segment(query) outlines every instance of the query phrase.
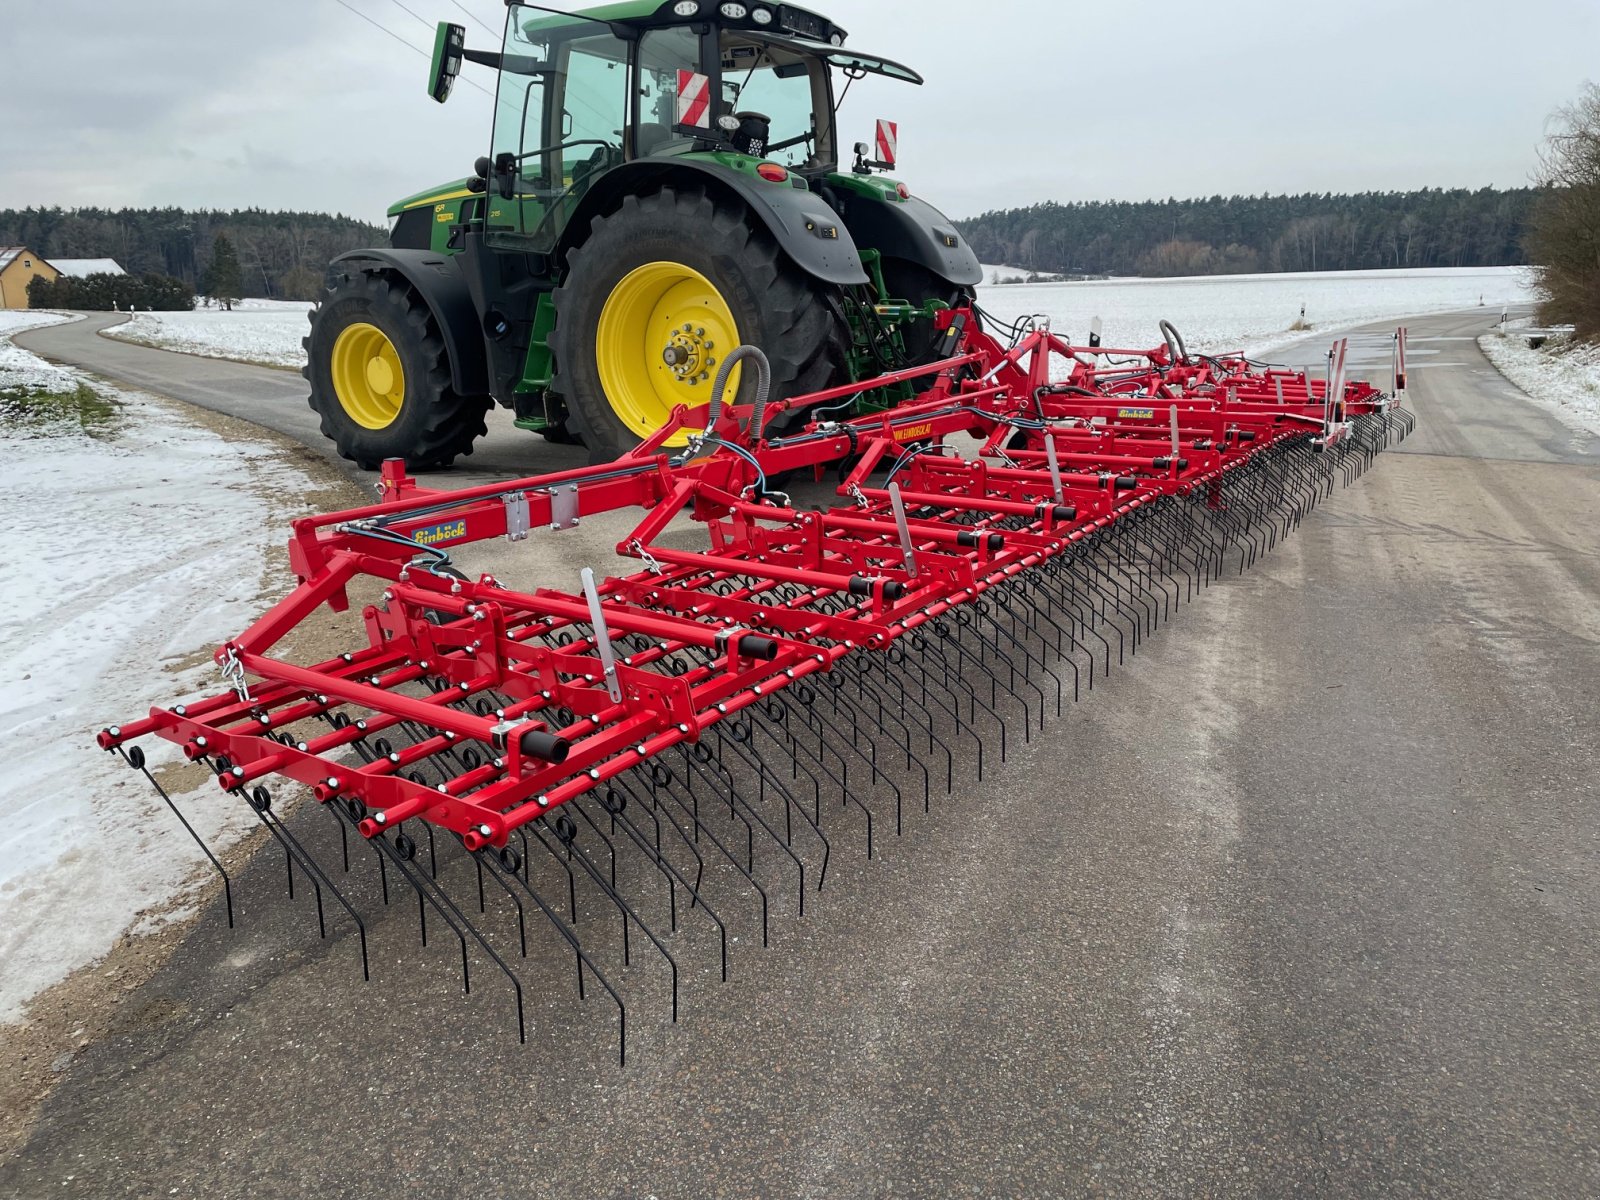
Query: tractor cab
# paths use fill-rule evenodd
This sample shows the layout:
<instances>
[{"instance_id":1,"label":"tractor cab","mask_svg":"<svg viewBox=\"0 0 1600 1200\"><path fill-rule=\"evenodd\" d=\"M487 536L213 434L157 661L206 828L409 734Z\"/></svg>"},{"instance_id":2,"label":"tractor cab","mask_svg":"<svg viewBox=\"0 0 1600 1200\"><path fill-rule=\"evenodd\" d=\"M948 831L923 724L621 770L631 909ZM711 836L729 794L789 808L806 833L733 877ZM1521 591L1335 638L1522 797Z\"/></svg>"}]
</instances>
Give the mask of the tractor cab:
<instances>
[{"instance_id":1,"label":"tractor cab","mask_svg":"<svg viewBox=\"0 0 1600 1200\"><path fill-rule=\"evenodd\" d=\"M920 84L917 73L887 59L844 50L845 33L823 17L792 7L672 0L658 6L628 4L574 15L520 3L508 6L503 53L466 51L460 26L441 29L434 80L454 78L451 53L498 68L491 154L480 162L479 178L489 198L484 224L490 243L508 249L547 251L555 245L588 189L614 168L646 160L703 157L770 182L818 188L839 164L832 68L853 79L872 73Z\"/></svg>"}]
</instances>

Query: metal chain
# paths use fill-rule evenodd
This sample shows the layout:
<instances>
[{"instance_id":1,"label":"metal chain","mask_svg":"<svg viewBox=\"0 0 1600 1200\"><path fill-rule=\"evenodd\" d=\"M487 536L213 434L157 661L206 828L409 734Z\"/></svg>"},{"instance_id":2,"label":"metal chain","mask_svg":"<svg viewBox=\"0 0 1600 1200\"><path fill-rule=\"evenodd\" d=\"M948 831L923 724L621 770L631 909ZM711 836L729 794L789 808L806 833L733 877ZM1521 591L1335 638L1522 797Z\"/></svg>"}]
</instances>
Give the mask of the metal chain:
<instances>
[{"instance_id":1,"label":"metal chain","mask_svg":"<svg viewBox=\"0 0 1600 1200\"><path fill-rule=\"evenodd\" d=\"M242 663L233 647L226 649L226 655L220 667L224 680L238 695L244 703L253 703Z\"/></svg>"}]
</instances>

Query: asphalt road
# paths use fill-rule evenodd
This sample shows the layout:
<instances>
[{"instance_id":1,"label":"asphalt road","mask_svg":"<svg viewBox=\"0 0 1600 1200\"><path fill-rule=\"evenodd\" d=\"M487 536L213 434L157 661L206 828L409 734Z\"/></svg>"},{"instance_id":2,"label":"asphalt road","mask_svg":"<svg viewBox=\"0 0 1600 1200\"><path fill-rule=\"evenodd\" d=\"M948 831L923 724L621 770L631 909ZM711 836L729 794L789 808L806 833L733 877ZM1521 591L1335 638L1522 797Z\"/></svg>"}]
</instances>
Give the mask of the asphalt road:
<instances>
[{"instance_id":1,"label":"asphalt road","mask_svg":"<svg viewBox=\"0 0 1600 1200\"><path fill-rule=\"evenodd\" d=\"M282 858L262 853L238 881L240 929L228 934L215 901L155 978L127 997L112 1033L76 1055L21 1154L0 1168L0 1194L23 1196L754 1196L1317 1195L1586 1196L1600 1194L1600 786L1600 440L1573 433L1502 380L1472 343L1489 318L1472 313L1413 320L1411 399L1421 424L1411 439L1319 509L1253 573L1216 584L1075 708L977 784L964 763L953 800L938 801L871 865L841 833L827 885L801 920L779 914L768 951L744 912L726 985L693 930L675 945L686 962L683 1020L668 1025L661 973L630 973L631 1061L618 1070L607 1006L571 1000L571 963L550 946L529 946L531 1044L516 1045L506 991L483 962L463 999L448 937L419 950L414 913L394 910L371 926L374 981L362 985L352 937L334 912L322 942L308 901L281 897ZM105 373L189 399L251 388L262 421L301 421L294 381L119 348L92 362ZM1358 336L1356 364L1387 370L1386 343ZM18 339L58 357L72 335L52 329ZM479 463L525 453L494 438Z\"/></svg>"},{"instance_id":2,"label":"asphalt road","mask_svg":"<svg viewBox=\"0 0 1600 1200\"><path fill-rule=\"evenodd\" d=\"M15 337L16 344L51 359L87 369L114 382L154 392L216 412L249 420L319 451L353 478L364 481L376 478L340 458L319 431L318 418L307 405L307 385L297 372L263 368L231 361L172 353L103 336L99 332L127 321L126 314L90 314L82 320L37 329ZM490 436L480 441L471 456L458 460L457 468L431 477L430 486L464 487L495 479L581 465L588 461L579 448L552 446L541 437L516 430L508 410L497 409L488 416Z\"/></svg>"}]
</instances>

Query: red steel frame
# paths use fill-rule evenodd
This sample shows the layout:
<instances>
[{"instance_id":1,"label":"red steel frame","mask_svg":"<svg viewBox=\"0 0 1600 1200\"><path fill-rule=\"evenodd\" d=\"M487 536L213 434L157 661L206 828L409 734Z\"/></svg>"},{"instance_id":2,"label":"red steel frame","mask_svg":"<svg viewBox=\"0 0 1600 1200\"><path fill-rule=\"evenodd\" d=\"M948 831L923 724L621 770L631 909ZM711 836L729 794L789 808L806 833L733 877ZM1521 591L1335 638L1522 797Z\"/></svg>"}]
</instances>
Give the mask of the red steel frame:
<instances>
[{"instance_id":1,"label":"red steel frame","mask_svg":"<svg viewBox=\"0 0 1600 1200\"><path fill-rule=\"evenodd\" d=\"M726 406L686 454L664 449L675 433L705 430L710 409L678 410L669 425L618 462L448 492L420 488L397 461L384 466L381 504L295 521L289 556L300 585L216 654L232 686L196 702L162 708L98 735L107 750L154 734L217 766L222 788L240 792L272 774L305 783L317 800L354 806L366 837L416 818L457 833L468 850L503 846L512 832L580 795L856 653L892 652L894 643L1145 505L1171 495L1220 496L1220 481L1256 455L1294 441L1334 445L1361 416L1388 411L1398 398L1345 379L1341 344L1327 381L1226 357L1073 345L1040 328L1003 347L961 310L945 318L960 336L957 355L936 364L765 406ZM595 585L600 623L586 594L460 578L444 568L441 548L547 530L627 507L644 510L642 521L615 547L645 569ZM318 607L349 608L348 586L364 578L382 582L382 603L362 609L365 645L327 661L298 667L269 653ZM916 401L869 418L798 423L803 414L869 389L921 376L934 380ZM814 473L842 460L853 464L826 512L796 507L770 481L789 472ZM473 747L454 778L430 787L407 769L420 760ZM703 550L665 546L661 535L685 507L707 532ZM404 747L362 764L349 754L352 743L405 727ZM791 433L773 439L757 430L783 412ZM328 719L312 737L299 732L310 718Z\"/></svg>"}]
</instances>

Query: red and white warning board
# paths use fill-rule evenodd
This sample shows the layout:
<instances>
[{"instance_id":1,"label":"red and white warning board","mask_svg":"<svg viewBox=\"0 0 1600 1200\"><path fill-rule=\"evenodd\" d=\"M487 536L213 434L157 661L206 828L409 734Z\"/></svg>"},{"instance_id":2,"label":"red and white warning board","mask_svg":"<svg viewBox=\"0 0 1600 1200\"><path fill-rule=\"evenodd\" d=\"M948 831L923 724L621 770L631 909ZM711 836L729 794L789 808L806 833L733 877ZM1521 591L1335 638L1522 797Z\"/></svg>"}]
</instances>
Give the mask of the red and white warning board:
<instances>
[{"instance_id":1,"label":"red and white warning board","mask_svg":"<svg viewBox=\"0 0 1600 1200\"><path fill-rule=\"evenodd\" d=\"M887 167L894 167L897 157L897 123L881 119L876 122L876 148L878 161Z\"/></svg>"},{"instance_id":2,"label":"red and white warning board","mask_svg":"<svg viewBox=\"0 0 1600 1200\"><path fill-rule=\"evenodd\" d=\"M710 102L709 76L680 69L677 73L677 123L681 125L709 128Z\"/></svg>"}]
</instances>

